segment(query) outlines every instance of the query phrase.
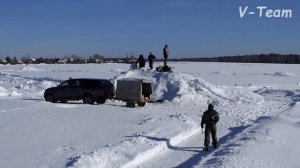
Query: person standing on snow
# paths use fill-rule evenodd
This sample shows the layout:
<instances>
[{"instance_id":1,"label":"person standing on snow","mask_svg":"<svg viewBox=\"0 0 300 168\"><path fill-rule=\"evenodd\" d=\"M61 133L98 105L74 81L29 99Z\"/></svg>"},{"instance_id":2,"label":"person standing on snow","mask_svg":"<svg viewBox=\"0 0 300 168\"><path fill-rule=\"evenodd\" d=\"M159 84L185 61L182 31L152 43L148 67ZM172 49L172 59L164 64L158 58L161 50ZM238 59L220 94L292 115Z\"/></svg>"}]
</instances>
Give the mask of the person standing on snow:
<instances>
[{"instance_id":1,"label":"person standing on snow","mask_svg":"<svg viewBox=\"0 0 300 168\"><path fill-rule=\"evenodd\" d=\"M136 62L136 64L139 63L139 68L141 68L145 67L145 60L143 56L144 55L140 55Z\"/></svg>"},{"instance_id":2,"label":"person standing on snow","mask_svg":"<svg viewBox=\"0 0 300 168\"><path fill-rule=\"evenodd\" d=\"M156 58L152 53L151 51L148 57L149 65L150 70L151 69L153 69L153 60Z\"/></svg>"},{"instance_id":3,"label":"person standing on snow","mask_svg":"<svg viewBox=\"0 0 300 168\"><path fill-rule=\"evenodd\" d=\"M205 129L204 150L207 151L208 151L208 147L210 142L210 134L212 137L213 147L216 148L217 148L218 143L217 140L217 129L216 125L219 120L219 114L218 112L214 110L214 106L211 104L208 105L208 110L206 110L203 114L201 122L201 126L202 130L205 123Z\"/></svg>"},{"instance_id":4,"label":"person standing on snow","mask_svg":"<svg viewBox=\"0 0 300 168\"><path fill-rule=\"evenodd\" d=\"M165 47L163 49L164 63L164 67L168 66L167 65L167 61L169 56L169 52L168 45L165 45Z\"/></svg>"}]
</instances>

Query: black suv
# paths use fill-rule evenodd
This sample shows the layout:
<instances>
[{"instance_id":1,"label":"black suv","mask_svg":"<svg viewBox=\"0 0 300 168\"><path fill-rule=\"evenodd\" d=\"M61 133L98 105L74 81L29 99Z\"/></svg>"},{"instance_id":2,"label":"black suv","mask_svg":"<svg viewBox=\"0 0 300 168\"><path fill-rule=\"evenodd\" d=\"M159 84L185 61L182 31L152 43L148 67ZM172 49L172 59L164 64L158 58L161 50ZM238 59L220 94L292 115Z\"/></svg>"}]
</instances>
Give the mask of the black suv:
<instances>
[{"instance_id":1,"label":"black suv","mask_svg":"<svg viewBox=\"0 0 300 168\"><path fill-rule=\"evenodd\" d=\"M101 79L70 79L63 82L56 87L49 88L45 90L44 95L45 100L53 103L59 101L64 103L68 101L69 100L80 100L82 99L84 104L94 104L94 102L101 104L105 103L106 100L114 97L115 90L114 86L109 80Z\"/></svg>"}]
</instances>

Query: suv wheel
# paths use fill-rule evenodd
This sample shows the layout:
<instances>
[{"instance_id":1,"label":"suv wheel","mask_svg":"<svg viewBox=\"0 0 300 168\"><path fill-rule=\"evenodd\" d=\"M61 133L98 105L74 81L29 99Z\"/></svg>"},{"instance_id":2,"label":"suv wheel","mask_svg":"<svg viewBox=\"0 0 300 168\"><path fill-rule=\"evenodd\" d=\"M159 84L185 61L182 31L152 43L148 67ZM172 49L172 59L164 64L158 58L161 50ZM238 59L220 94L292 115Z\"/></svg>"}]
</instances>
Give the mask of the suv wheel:
<instances>
[{"instance_id":1,"label":"suv wheel","mask_svg":"<svg viewBox=\"0 0 300 168\"><path fill-rule=\"evenodd\" d=\"M138 102L138 104L137 102L138 106L145 106L146 102Z\"/></svg>"},{"instance_id":2,"label":"suv wheel","mask_svg":"<svg viewBox=\"0 0 300 168\"><path fill-rule=\"evenodd\" d=\"M49 95L48 93L45 97L45 100L48 102L54 103L55 101L54 95L49 93Z\"/></svg>"},{"instance_id":3,"label":"suv wheel","mask_svg":"<svg viewBox=\"0 0 300 168\"><path fill-rule=\"evenodd\" d=\"M106 102L106 98L102 97L104 98L99 98L97 101L98 104L104 104Z\"/></svg>"},{"instance_id":4,"label":"suv wheel","mask_svg":"<svg viewBox=\"0 0 300 168\"><path fill-rule=\"evenodd\" d=\"M85 94L83 97L83 103L86 104L94 104L94 102L93 98L91 94Z\"/></svg>"},{"instance_id":5,"label":"suv wheel","mask_svg":"<svg viewBox=\"0 0 300 168\"><path fill-rule=\"evenodd\" d=\"M133 107L131 108L135 107L135 102L131 101L127 101L126 104L127 107Z\"/></svg>"}]
</instances>

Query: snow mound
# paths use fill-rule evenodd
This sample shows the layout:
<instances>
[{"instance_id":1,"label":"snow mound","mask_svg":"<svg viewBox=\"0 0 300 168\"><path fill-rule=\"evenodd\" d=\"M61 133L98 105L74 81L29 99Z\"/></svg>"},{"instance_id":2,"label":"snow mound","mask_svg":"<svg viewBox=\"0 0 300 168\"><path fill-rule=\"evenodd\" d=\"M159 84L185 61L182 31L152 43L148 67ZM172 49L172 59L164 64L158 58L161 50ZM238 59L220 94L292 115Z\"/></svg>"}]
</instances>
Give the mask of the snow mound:
<instances>
[{"instance_id":1,"label":"snow mound","mask_svg":"<svg viewBox=\"0 0 300 168\"><path fill-rule=\"evenodd\" d=\"M6 89L2 87L0 87L0 96L5 96L9 95L9 91Z\"/></svg>"},{"instance_id":2,"label":"snow mound","mask_svg":"<svg viewBox=\"0 0 300 168\"><path fill-rule=\"evenodd\" d=\"M22 94L17 92L18 91L11 91L8 96L22 96Z\"/></svg>"},{"instance_id":3,"label":"snow mound","mask_svg":"<svg viewBox=\"0 0 300 168\"><path fill-rule=\"evenodd\" d=\"M233 73L225 71L215 71L217 72L213 72L212 74L221 75L229 76L233 76L237 74L235 73Z\"/></svg>"},{"instance_id":4,"label":"snow mound","mask_svg":"<svg viewBox=\"0 0 300 168\"><path fill-rule=\"evenodd\" d=\"M196 78L187 74L183 73L163 73L141 69L134 70L125 72L123 72L114 79L129 78L138 78L149 79L154 82L154 99L159 100L165 100L173 102L181 102L200 101L204 101L208 102L220 98L225 99L233 101L254 102L259 102L263 100L262 96L252 92L253 91L248 91L244 88L233 88L217 86L200 78Z\"/></svg>"},{"instance_id":5,"label":"snow mound","mask_svg":"<svg viewBox=\"0 0 300 168\"><path fill-rule=\"evenodd\" d=\"M278 72L274 73L274 76L280 76L287 77L294 76L294 74L284 71L282 72Z\"/></svg>"},{"instance_id":6,"label":"snow mound","mask_svg":"<svg viewBox=\"0 0 300 168\"><path fill-rule=\"evenodd\" d=\"M17 71L21 71L34 72L38 72L43 70L41 70L31 66L26 66L21 68Z\"/></svg>"},{"instance_id":7,"label":"snow mound","mask_svg":"<svg viewBox=\"0 0 300 168\"><path fill-rule=\"evenodd\" d=\"M0 87L0 97L3 97L1 96L6 97L11 97L22 96L22 94L17 92L18 91L13 90L11 91L6 89L2 87Z\"/></svg>"},{"instance_id":8,"label":"snow mound","mask_svg":"<svg viewBox=\"0 0 300 168\"><path fill-rule=\"evenodd\" d=\"M283 72L276 72L272 74L266 73L263 74L266 75L281 77L287 77L296 76L294 74L286 71L281 71Z\"/></svg>"}]
</instances>

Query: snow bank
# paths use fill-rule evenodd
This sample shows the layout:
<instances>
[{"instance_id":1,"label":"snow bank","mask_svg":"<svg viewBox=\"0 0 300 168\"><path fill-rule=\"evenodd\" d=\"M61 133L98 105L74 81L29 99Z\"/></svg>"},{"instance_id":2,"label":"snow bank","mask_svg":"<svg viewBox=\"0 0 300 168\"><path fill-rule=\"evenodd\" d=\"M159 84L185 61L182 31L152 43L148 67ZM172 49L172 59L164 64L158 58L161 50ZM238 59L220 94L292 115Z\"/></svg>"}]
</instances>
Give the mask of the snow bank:
<instances>
[{"instance_id":1,"label":"snow bank","mask_svg":"<svg viewBox=\"0 0 300 168\"><path fill-rule=\"evenodd\" d=\"M136 167L142 163L151 159L157 156L157 153L162 154L168 151L168 149L175 149L176 145L186 140L200 131L199 125L194 123L191 119L186 116L182 114L176 114L162 118L158 120L152 119L146 121L140 124L144 124L147 122L154 122L151 124L158 125L168 125L166 124L172 125L173 129L179 125L181 126L181 133L171 135L171 138L165 135L159 136L155 131L146 133L136 134L132 135L129 140L127 140L115 145L107 145L104 147L96 149L88 153L79 155L70 159L67 165L70 167L79 168L87 167L90 168L101 168L108 167L115 168L120 167L125 168Z\"/></svg>"},{"instance_id":2,"label":"snow bank","mask_svg":"<svg viewBox=\"0 0 300 168\"><path fill-rule=\"evenodd\" d=\"M141 127L145 125L150 128L152 124L157 129L151 131L133 135L130 140L124 141L119 144L110 145L100 148L95 149L90 152L82 153L70 159L67 165L71 167L87 167L91 168L108 167L121 167L123 168L136 167L149 160L157 156L157 153L165 153L171 149L176 151L176 145L183 142L200 131L200 125L190 118L180 112L179 114L167 116L164 118L148 118L139 122ZM202 79L191 76L184 73L163 73L141 69L131 71L122 72L114 78L115 80L125 78L141 78L153 80L154 84L154 95L157 100L160 99L176 103L178 102L200 104L199 102L220 101L236 101L255 103L264 100L261 96L253 92L242 89L216 86Z\"/></svg>"},{"instance_id":3,"label":"snow bank","mask_svg":"<svg viewBox=\"0 0 300 168\"><path fill-rule=\"evenodd\" d=\"M229 76L233 76L237 74L235 73L233 73L225 71L215 71L217 72L213 72L212 74L221 75Z\"/></svg>"},{"instance_id":4,"label":"snow bank","mask_svg":"<svg viewBox=\"0 0 300 168\"><path fill-rule=\"evenodd\" d=\"M14 90L11 90L11 91L2 87L0 87L0 97L11 97L22 96L22 94Z\"/></svg>"},{"instance_id":5,"label":"snow bank","mask_svg":"<svg viewBox=\"0 0 300 168\"><path fill-rule=\"evenodd\" d=\"M43 70L30 66L27 66L23 67L17 70L19 71L23 71L32 72L36 72L43 71Z\"/></svg>"},{"instance_id":6,"label":"snow bank","mask_svg":"<svg viewBox=\"0 0 300 168\"><path fill-rule=\"evenodd\" d=\"M260 102L264 99L259 95L250 91L245 90L245 88L231 88L227 87L217 86L200 78L196 78L187 74L183 73L163 73L141 69L136 69L136 70L125 72L119 75L114 79L129 78L140 78L149 79L154 81L154 98L157 100L165 100L173 102L188 102L192 100L193 102L200 101L204 101L208 102L214 100L212 99L221 98L226 99L234 101L251 102Z\"/></svg>"},{"instance_id":7,"label":"snow bank","mask_svg":"<svg viewBox=\"0 0 300 168\"><path fill-rule=\"evenodd\" d=\"M294 74L286 71L282 71L280 72L276 72L271 74L269 73L263 73L263 75L267 75L281 77L287 77L296 76Z\"/></svg>"},{"instance_id":8,"label":"snow bank","mask_svg":"<svg viewBox=\"0 0 300 168\"><path fill-rule=\"evenodd\" d=\"M2 87L0 87L0 96L7 96L9 93L10 92L6 89Z\"/></svg>"},{"instance_id":9,"label":"snow bank","mask_svg":"<svg viewBox=\"0 0 300 168\"><path fill-rule=\"evenodd\" d=\"M300 158L299 160L300 149L299 145L297 145L300 134L299 135L300 121L300 97L299 90L294 91L281 89L277 90L264 88L259 91L265 96L266 100L271 102L270 100L274 101L274 104L266 109L272 111L273 114L269 115L262 115L255 120L255 122L241 130L241 132L232 138L226 141L221 148L212 154L204 158L199 166L200 167L241 167L242 164L245 167L271 168L292 167L300 167ZM281 158L285 155L285 159Z\"/></svg>"}]
</instances>

